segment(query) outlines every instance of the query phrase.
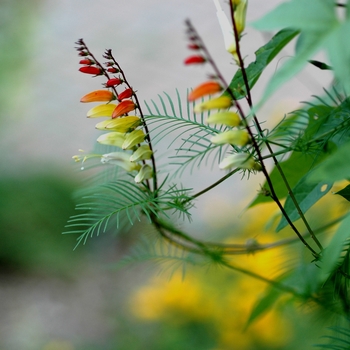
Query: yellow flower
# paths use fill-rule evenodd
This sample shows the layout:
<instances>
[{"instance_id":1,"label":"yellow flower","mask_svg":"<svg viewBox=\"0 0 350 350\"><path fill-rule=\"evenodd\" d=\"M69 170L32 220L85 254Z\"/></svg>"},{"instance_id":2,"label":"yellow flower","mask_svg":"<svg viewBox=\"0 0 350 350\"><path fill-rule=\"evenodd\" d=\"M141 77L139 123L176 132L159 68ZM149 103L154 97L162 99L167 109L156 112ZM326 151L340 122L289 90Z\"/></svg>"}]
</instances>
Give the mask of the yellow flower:
<instances>
[{"instance_id":1,"label":"yellow flower","mask_svg":"<svg viewBox=\"0 0 350 350\"><path fill-rule=\"evenodd\" d=\"M136 183L140 183L148 179L152 178L153 174L153 170L151 166L146 164L144 164L141 168L138 173L135 177L135 179L134 179Z\"/></svg>"},{"instance_id":2,"label":"yellow flower","mask_svg":"<svg viewBox=\"0 0 350 350\"><path fill-rule=\"evenodd\" d=\"M146 136L142 130L138 129L133 131L127 135L123 144L122 147L124 150L128 150L131 149L138 144L144 141L144 140Z\"/></svg>"},{"instance_id":3,"label":"yellow flower","mask_svg":"<svg viewBox=\"0 0 350 350\"><path fill-rule=\"evenodd\" d=\"M248 0L240 0L239 2L236 0L237 1L233 1L233 3L235 2L237 3L234 12L234 17L236 25L238 35L240 36L240 35L243 31L245 27L245 25L247 6Z\"/></svg>"},{"instance_id":4,"label":"yellow flower","mask_svg":"<svg viewBox=\"0 0 350 350\"><path fill-rule=\"evenodd\" d=\"M113 112L117 105L113 104L104 104L94 107L87 112L87 116L88 118L107 117L111 117Z\"/></svg>"},{"instance_id":5,"label":"yellow flower","mask_svg":"<svg viewBox=\"0 0 350 350\"><path fill-rule=\"evenodd\" d=\"M124 133L132 131L141 124L141 121L139 117L135 116L125 116L127 117L105 120L95 125L96 129L102 130L115 131L119 132Z\"/></svg>"},{"instance_id":6,"label":"yellow flower","mask_svg":"<svg viewBox=\"0 0 350 350\"><path fill-rule=\"evenodd\" d=\"M98 137L97 142L101 143L102 144L116 146L120 148L122 148L122 146L125 140L125 134L120 132L109 132L111 133L106 133Z\"/></svg>"},{"instance_id":7,"label":"yellow flower","mask_svg":"<svg viewBox=\"0 0 350 350\"><path fill-rule=\"evenodd\" d=\"M129 154L122 152L113 152L106 154L102 155L101 160L102 164L110 164L119 166L126 170L128 172L130 172L135 170L139 170L141 166L138 164L129 160L130 156Z\"/></svg>"},{"instance_id":8,"label":"yellow flower","mask_svg":"<svg viewBox=\"0 0 350 350\"><path fill-rule=\"evenodd\" d=\"M245 130L230 130L218 134L212 137L211 140L212 143L217 145L230 144L238 146L242 146L246 145L249 141L249 135L247 131Z\"/></svg>"},{"instance_id":9,"label":"yellow flower","mask_svg":"<svg viewBox=\"0 0 350 350\"><path fill-rule=\"evenodd\" d=\"M228 111L222 111L224 112L219 112L215 114L210 115L207 119L206 122L209 124L221 124L233 127L240 125L241 120L238 114L234 112Z\"/></svg>"},{"instance_id":10,"label":"yellow flower","mask_svg":"<svg viewBox=\"0 0 350 350\"><path fill-rule=\"evenodd\" d=\"M219 164L219 168L223 170L227 170L233 168L252 169L259 170L254 168L258 166L257 165L254 160L254 159L250 154L246 153L237 153L224 158L223 161Z\"/></svg>"},{"instance_id":11,"label":"yellow flower","mask_svg":"<svg viewBox=\"0 0 350 350\"><path fill-rule=\"evenodd\" d=\"M130 157L130 161L135 162L139 161L144 160L150 159L153 153L148 145L141 145Z\"/></svg>"},{"instance_id":12,"label":"yellow flower","mask_svg":"<svg viewBox=\"0 0 350 350\"><path fill-rule=\"evenodd\" d=\"M226 96L222 96L217 98L216 98L202 103L195 106L194 111L195 113L199 113L203 111L215 109L224 109L228 108L232 106L232 99Z\"/></svg>"}]
</instances>

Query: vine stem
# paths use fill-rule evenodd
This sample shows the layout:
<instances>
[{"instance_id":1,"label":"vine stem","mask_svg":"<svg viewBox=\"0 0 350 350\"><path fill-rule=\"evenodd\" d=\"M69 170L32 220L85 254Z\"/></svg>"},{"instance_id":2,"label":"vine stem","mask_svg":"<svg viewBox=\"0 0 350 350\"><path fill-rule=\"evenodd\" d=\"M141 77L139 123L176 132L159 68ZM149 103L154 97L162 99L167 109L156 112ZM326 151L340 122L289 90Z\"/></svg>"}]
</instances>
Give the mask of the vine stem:
<instances>
[{"instance_id":1,"label":"vine stem","mask_svg":"<svg viewBox=\"0 0 350 350\"><path fill-rule=\"evenodd\" d=\"M320 250L324 250L321 244L314 234L313 231L305 217L297 201L286 177L276 157L273 155L274 153L267 139L265 143L268 150L271 155L275 165L282 178L283 181L287 189L289 195L299 215L308 231L309 231L312 238L319 248ZM253 105L247 75L244 64L242 56L240 51L239 38L236 22L234 16L234 9L232 1L230 1L230 10L231 18L233 26L236 46L236 51L239 61L239 63L247 93L247 100L250 108L253 109ZM273 198L277 204L291 227L299 237L299 232L292 223L280 202L274 190L271 186L271 180L267 172L265 166L263 171L269 185ZM262 135L263 131L257 118L256 114L254 112L253 117L256 127L259 134ZM263 160L259 147L254 149L256 149L260 162ZM307 245L314 255L318 256L311 246ZM303 241L304 245L307 243Z\"/></svg>"},{"instance_id":2,"label":"vine stem","mask_svg":"<svg viewBox=\"0 0 350 350\"><path fill-rule=\"evenodd\" d=\"M270 188L271 196L278 206L290 226L297 235L301 241L312 253L316 257L318 256L317 252L310 246L302 236L287 214L282 205L278 197L275 192L274 187L264 163L264 160L261 153L259 146L256 141L252 131L250 127L247 122L245 114L237 99L224 78L221 73L203 41L189 20L187 20L186 23L190 30L195 33L198 40L207 60L212 67L217 77L221 82L227 92L235 103L235 105L241 117L247 131L248 132L262 168L262 171ZM238 42L238 36L236 27L233 21L235 29L234 31L237 42ZM230 1L232 19L234 22L233 13L232 1ZM240 58L240 62L243 64L242 58L238 49L237 55L238 54ZM250 97L250 91L248 95Z\"/></svg>"},{"instance_id":3,"label":"vine stem","mask_svg":"<svg viewBox=\"0 0 350 350\"><path fill-rule=\"evenodd\" d=\"M153 148L149 130L143 114L137 94L134 92L133 91L133 95L134 98L141 117L142 122L146 132L146 138L149 146L152 153L151 159L153 170L153 191L155 195L157 194L158 184L157 175L156 164L153 152ZM131 90L134 91L128 81L124 72L119 64L114 58L111 50L107 50L106 52L107 54L113 61L118 68L119 71L122 76L125 83Z\"/></svg>"}]
</instances>

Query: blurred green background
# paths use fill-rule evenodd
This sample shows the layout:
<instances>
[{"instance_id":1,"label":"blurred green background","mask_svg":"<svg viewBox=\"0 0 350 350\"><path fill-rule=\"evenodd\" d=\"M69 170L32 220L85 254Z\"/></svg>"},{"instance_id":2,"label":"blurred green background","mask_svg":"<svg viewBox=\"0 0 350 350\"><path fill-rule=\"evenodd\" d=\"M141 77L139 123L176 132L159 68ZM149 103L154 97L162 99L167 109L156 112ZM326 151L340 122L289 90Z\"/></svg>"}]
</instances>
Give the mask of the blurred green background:
<instances>
[{"instance_id":1,"label":"blurred green background","mask_svg":"<svg viewBox=\"0 0 350 350\"><path fill-rule=\"evenodd\" d=\"M208 40L217 62L223 66L225 74L232 74L234 69L224 49L212 2L176 0L165 2L158 0L139 2L77 0L73 2L68 0L0 0L0 163L0 221L1 233L0 256L0 350L42 350L213 349L296 349L308 349L318 336L317 330L308 326L314 320L311 312L296 309L292 302L282 304L248 330L243 329L251 307L266 286L225 271L190 269L185 280L176 272L171 279L167 273L158 276L148 267L141 266L115 271L107 268L126 253L142 228L136 228L131 236L123 235L118 238L108 234L89 240L87 245L74 250L76 236L61 235L69 216L74 213L73 192L82 185L85 174L74 166L71 156L80 148L91 149L96 136L94 123L85 119L86 108L77 103L82 95L98 87L93 79L78 74L78 59L73 43L82 36L96 55L100 56L105 48L112 48L143 99L148 100L163 91L183 90L200 82L206 72L201 69L189 70L181 65L187 53L182 21L189 17ZM211 236L214 229L220 238L237 231L243 232L243 237L249 237L257 228L244 225L247 219L238 223L225 220L232 215L225 208L236 207L239 221L239 203L246 204L254 190L245 184L236 189L219 188L219 194L209 195L207 203L197 207L194 216L199 219L196 228ZM309 87L302 83L283 100L277 98L278 104L266 106L262 113L284 113L314 87L321 89L316 80L308 79ZM217 172L187 178L189 186L217 178ZM264 39L256 35L245 44L247 52L253 52ZM255 19L261 15L255 0L248 11L249 19ZM264 260L249 261L254 267L278 258L269 256ZM270 1L265 12L279 1ZM305 337L304 345L300 345L300 337ZM280 90L281 97L288 90Z\"/></svg>"}]
</instances>

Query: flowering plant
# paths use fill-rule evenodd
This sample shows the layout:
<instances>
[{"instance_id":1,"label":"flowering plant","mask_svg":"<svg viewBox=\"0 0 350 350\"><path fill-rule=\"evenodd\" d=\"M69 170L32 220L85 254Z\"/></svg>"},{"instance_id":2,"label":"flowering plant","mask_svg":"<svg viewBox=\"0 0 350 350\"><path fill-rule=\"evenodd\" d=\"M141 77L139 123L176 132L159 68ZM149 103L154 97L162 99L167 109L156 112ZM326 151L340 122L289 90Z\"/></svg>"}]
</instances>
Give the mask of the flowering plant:
<instances>
[{"instance_id":1,"label":"flowering plant","mask_svg":"<svg viewBox=\"0 0 350 350\"><path fill-rule=\"evenodd\" d=\"M105 118L95 126L104 132L97 140L103 152L73 156L75 160L84 164L97 159L100 165L107 166L107 180L86 192L76 209L82 212L69 220L67 233L79 234L78 243L85 243L88 238L110 229L125 230L137 222L149 222L163 244L173 245L179 250L184 261L211 262L248 275L273 286L255 306L250 317L250 323L266 312L282 294L291 294L294 298L312 303L348 319L350 307L349 300L350 253L347 208L350 185L344 183L350 176L349 154L350 144L350 107L349 102L350 80L350 51L344 47L350 25L348 5L337 4L330 0L293 0L282 4L253 25L260 30L279 30L267 43L256 51L256 60L246 66L240 44L243 37L248 0L229 0L229 21L217 0L218 19L224 36L225 46L238 68L229 83L222 75L200 35L190 21L186 21L186 32L192 54L183 60L185 65L202 65L211 69L210 77L188 93L185 104L178 93L178 108L168 94L160 98L160 107L152 100L153 109L147 104L142 108L138 95L110 49L102 55L107 61L102 65L95 57L82 38L77 43L82 73L105 78L104 89L93 91L82 97L81 102L102 102L87 112L88 118ZM252 237L244 243L204 241L177 227L173 213L179 213L181 218L190 218L192 206L200 197L238 173L244 177L264 176L264 183L249 208L265 203L274 203L279 211L279 221L275 229L277 233L283 229L291 235L266 244ZM258 116L261 105L283 84L307 65L332 72L335 76L332 85L297 110L284 117L270 130L264 129ZM157 143L176 132L169 145L179 139L183 141L171 158L177 159L176 177L187 167L202 166L212 155L219 169L225 170L226 174L209 186L196 192L186 186L173 184L174 174L159 166ZM300 242L306 258L301 259L290 269L273 280L234 263L232 256L256 253ZM296 54L278 69L267 86L260 102L253 103L252 91L260 76L281 50L296 37ZM315 221L308 216L316 204L341 183L343 187L335 192L342 204L333 214ZM312 58L318 50L325 50L329 63L317 61ZM336 7L345 13L345 17L335 11ZM183 113L183 105L187 106L187 118ZM270 160L274 167L269 170Z\"/></svg>"}]
</instances>

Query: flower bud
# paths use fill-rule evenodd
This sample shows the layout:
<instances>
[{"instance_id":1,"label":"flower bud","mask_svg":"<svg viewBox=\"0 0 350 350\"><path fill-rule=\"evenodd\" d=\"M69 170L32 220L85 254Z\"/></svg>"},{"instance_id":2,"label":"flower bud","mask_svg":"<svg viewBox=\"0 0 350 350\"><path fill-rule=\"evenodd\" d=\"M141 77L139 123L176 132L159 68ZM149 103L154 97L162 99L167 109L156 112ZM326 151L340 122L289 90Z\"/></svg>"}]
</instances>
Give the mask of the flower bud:
<instances>
[{"instance_id":1,"label":"flower bud","mask_svg":"<svg viewBox=\"0 0 350 350\"><path fill-rule=\"evenodd\" d=\"M192 91L189 95L188 97L188 101L193 101L204 96L214 94L221 91L222 87L217 82L213 81L208 81L198 86L194 89Z\"/></svg>"},{"instance_id":2,"label":"flower bud","mask_svg":"<svg viewBox=\"0 0 350 350\"><path fill-rule=\"evenodd\" d=\"M223 111L211 115L207 118L206 122L209 124L222 124L228 126L235 127L239 125L240 125L241 120L238 114L234 112L228 111Z\"/></svg>"},{"instance_id":3,"label":"flower bud","mask_svg":"<svg viewBox=\"0 0 350 350\"><path fill-rule=\"evenodd\" d=\"M192 50L200 50L201 48L199 45L195 44L189 44L187 47Z\"/></svg>"},{"instance_id":4,"label":"flower bud","mask_svg":"<svg viewBox=\"0 0 350 350\"><path fill-rule=\"evenodd\" d=\"M152 178L153 174L153 170L151 166L147 164L144 164L141 168L138 173L135 177L135 179L134 179L136 183L140 183L148 179Z\"/></svg>"},{"instance_id":5,"label":"flower bud","mask_svg":"<svg viewBox=\"0 0 350 350\"><path fill-rule=\"evenodd\" d=\"M230 130L218 134L212 137L211 140L212 143L218 145L229 144L238 146L242 146L246 145L249 141L249 135L247 131L245 130Z\"/></svg>"},{"instance_id":6,"label":"flower bud","mask_svg":"<svg viewBox=\"0 0 350 350\"><path fill-rule=\"evenodd\" d=\"M95 63L95 62L89 59L82 59L84 60L80 60L79 64L91 65Z\"/></svg>"},{"instance_id":7,"label":"flower bud","mask_svg":"<svg viewBox=\"0 0 350 350\"><path fill-rule=\"evenodd\" d=\"M227 170L232 168L236 168L249 169L260 170L256 167L259 165L255 163L254 159L250 154L246 153L237 153L224 158L223 161L219 164L219 168L223 170Z\"/></svg>"},{"instance_id":8,"label":"flower bud","mask_svg":"<svg viewBox=\"0 0 350 350\"><path fill-rule=\"evenodd\" d=\"M111 67L107 69L108 72L113 73L119 73L119 70L118 69L114 67Z\"/></svg>"},{"instance_id":9,"label":"flower bud","mask_svg":"<svg viewBox=\"0 0 350 350\"><path fill-rule=\"evenodd\" d=\"M141 145L130 157L130 161L134 162L138 162L138 161L151 159L151 157L153 153L148 145Z\"/></svg>"},{"instance_id":10,"label":"flower bud","mask_svg":"<svg viewBox=\"0 0 350 350\"><path fill-rule=\"evenodd\" d=\"M121 79L117 78L112 78L108 80L106 84L106 87L111 87L122 84L124 82Z\"/></svg>"},{"instance_id":11,"label":"flower bud","mask_svg":"<svg viewBox=\"0 0 350 350\"><path fill-rule=\"evenodd\" d=\"M195 56L191 56L186 59L185 59L184 63L185 65L196 64L202 64L206 62L206 60L203 56L197 55Z\"/></svg>"},{"instance_id":12,"label":"flower bud","mask_svg":"<svg viewBox=\"0 0 350 350\"><path fill-rule=\"evenodd\" d=\"M116 165L121 167L128 172L135 171L133 170L138 170L142 167L140 165L136 163L129 160L130 155L122 152L113 152L106 154L102 155L101 160L102 164L109 164Z\"/></svg>"},{"instance_id":13,"label":"flower bud","mask_svg":"<svg viewBox=\"0 0 350 350\"><path fill-rule=\"evenodd\" d=\"M112 121L111 119L105 120L97 124L96 124L95 128L101 130L115 131L123 133L130 132L140 125L141 125L141 121L139 117L135 116L126 116L126 117L114 119Z\"/></svg>"},{"instance_id":14,"label":"flower bud","mask_svg":"<svg viewBox=\"0 0 350 350\"><path fill-rule=\"evenodd\" d=\"M131 149L138 144L144 141L144 140L146 136L142 130L138 129L133 131L127 135L123 144L122 147L124 150L128 150Z\"/></svg>"},{"instance_id":15,"label":"flower bud","mask_svg":"<svg viewBox=\"0 0 350 350\"><path fill-rule=\"evenodd\" d=\"M248 0L241 0L238 2L237 0L233 1L237 3L234 10L234 17L236 25L238 35L240 36L240 35L244 30L245 26L246 14L247 8L247 4Z\"/></svg>"},{"instance_id":16,"label":"flower bud","mask_svg":"<svg viewBox=\"0 0 350 350\"><path fill-rule=\"evenodd\" d=\"M120 102L113 112L112 117L112 119L119 117L126 114L127 113L134 110L136 108L136 104L131 100L125 100L121 102Z\"/></svg>"},{"instance_id":17,"label":"flower bud","mask_svg":"<svg viewBox=\"0 0 350 350\"><path fill-rule=\"evenodd\" d=\"M130 88L129 88L125 90L118 95L118 100L121 101L127 98L130 98L133 94L133 90Z\"/></svg>"},{"instance_id":18,"label":"flower bud","mask_svg":"<svg viewBox=\"0 0 350 350\"><path fill-rule=\"evenodd\" d=\"M84 66L80 68L79 67L79 71L83 73L95 75L100 75L102 74L102 70L99 68L95 66Z\"/></svg>"},{"instance_id":19,"label":"flower bud","mask_svg":"<svg viewBox=\"0 0 350 350\"><path fill-rule=\"evenodd\" d=\"M97 142L98 142L101 144L116 146L117 147L122 148L123 143L125 140L125 134L120 132L111 132L103 134L97 138Z\"/></svg>"},{"instance_id":20,"label":"flower bud","mask_svg":"<svg viewBox=\"0 0 350 350\"><path fill-rule=\"evenodd\" d=\"M209 100L195 106L194 111L195 113L199 113L203 111L215 109L224 109L228 108L232 106L232 99L227 96L223 96L210 100Z\"/></svg>"},{"instance_id":21,"label":"flower bud","mask_svg":"<svg viewBox=\"0 0 350 350\"><path fill-rule=\"evenodd\" d=\"M111 117L113 112L117 105L113 104L103 104L94 107L87 112L87 116L88 118L107 117Z\"/></svg>"},{"instance_id":22,"label":"flower bud","mask_svg":"<svg viewBox=\"0 0 350 350\"><path fill-rule=\"evenodd\" d=\"M99 102L110 101L116 99L116 98L113 93L108 90L96 90L85 95L81 98L80 102L86 103L91 102Z\"/></svg>"}]
</instances>

